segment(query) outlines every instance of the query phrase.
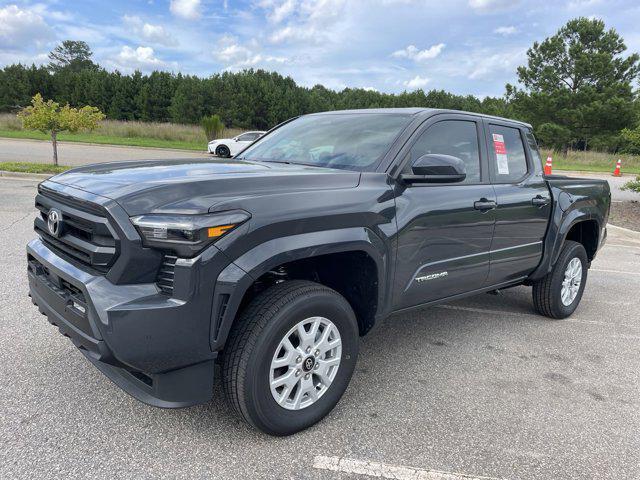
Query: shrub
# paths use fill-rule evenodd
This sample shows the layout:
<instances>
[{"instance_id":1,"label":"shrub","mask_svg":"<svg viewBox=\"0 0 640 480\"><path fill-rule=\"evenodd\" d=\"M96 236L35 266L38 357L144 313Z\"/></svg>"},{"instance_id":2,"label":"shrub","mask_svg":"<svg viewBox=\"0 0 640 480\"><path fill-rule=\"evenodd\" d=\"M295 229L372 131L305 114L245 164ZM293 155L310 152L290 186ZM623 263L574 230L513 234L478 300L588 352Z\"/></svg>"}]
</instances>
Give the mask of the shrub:
<instances>
[{"instance_id":1,"label":"shrub","mask_svg":"<svg viewBox=\"0 0 640 480\"><path fill-rule=\"evenodd\" d=\"M201 120L201 124L205 132L208 141L210 141L220 137L225 128L225 126L221 119L219 115L215 114L210 116L205 117Z\"/></svg>"}]
</instances>

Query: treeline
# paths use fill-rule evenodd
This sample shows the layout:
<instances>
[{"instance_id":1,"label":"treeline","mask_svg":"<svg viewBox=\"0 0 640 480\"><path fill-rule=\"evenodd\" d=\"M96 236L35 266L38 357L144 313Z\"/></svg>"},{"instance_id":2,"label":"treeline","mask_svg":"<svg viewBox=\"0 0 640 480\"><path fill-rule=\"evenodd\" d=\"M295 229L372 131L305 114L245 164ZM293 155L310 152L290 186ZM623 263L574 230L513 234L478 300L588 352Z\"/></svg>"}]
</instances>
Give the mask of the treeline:
<instances>
[{"instance_id":1,"label":"treeline","mask_svg":"<svg viewBox=\"0 0 640 480\"><path fill-rule=\"evenodd\" d=\"M87 68L76 69L14 64L0 70L0 112L14 112L29 104L33 95L40 92L44 98L78 107L88 105L98 107L109 119L188 123L199 123L204 116L218 114L227 127L267 129L294 116L313 112L342 109L389 107L424 107L456 109L498 115L508 115L509 106L503 98L479 99L471 95L459 96L440 90L406 92L397 95L359 89L347 89L337 92L318 85L310 89L297 85L292 78L261 70L248 70L236 73L226 72L206 78L158 71L147 75L136 72L130 75L107 71L94 65Z\"/></svg>"},{"instance_id":2,"label":"treeline","mask_svg":"<svg viewBox=\"0 0 640 480\"><path fill-rule=\"evenodd\" d=\"M498 98L455 95L442 90L404 92L399 94L388 94L361 89L347 89L337 92L318 85L310 89L297 85L292 78L261 70L246 70L238 73L224 72L207 78L164 72L124 75L119 72L109 72L93 62L91 49L85 42L66 40L48 54L51 61L47 66L9 65L0 70L0 111L14 112L29 104L32 96L39 92L44 98L77 107L88 105L97 107L110 119L185 123L197 124L206 116L217 114L227 127L266 129L300 114L343 109L398 107L426 107L462 110L520 119L533 124L538 139L542 144L565 152L569 149L619 151L640 154L640 102L637 87L640 76L640 54L628 52L621 36L613 29L607 29L602 20L581 17L569 21L553 35L540 42L535 42L527 52L526 63L517 68L518 85L506 85L504 96Z\"/></svg>"}]
</instances>

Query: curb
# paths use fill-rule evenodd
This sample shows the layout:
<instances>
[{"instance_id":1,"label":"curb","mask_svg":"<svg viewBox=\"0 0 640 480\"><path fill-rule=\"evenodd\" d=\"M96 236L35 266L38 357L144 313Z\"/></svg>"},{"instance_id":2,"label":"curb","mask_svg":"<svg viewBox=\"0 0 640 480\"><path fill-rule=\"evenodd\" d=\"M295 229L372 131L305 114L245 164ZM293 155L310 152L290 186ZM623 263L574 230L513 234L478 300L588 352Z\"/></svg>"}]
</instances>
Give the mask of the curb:
<instances>
[{"instance_id":1,"label":"curb","mask_svg":"<svg viewBox=\"0 0 640 480\"><path fill-rule=\"evenodd\" d=\"M36 180L40 181L45 180L56 174L41 174L35 173L13 172L0 170L0 177L5 178L21 179L30 180Z\"/></svg>"},{"instance_id":2,"label":"curb","mask_svg":"<svg viewBox=\"0 0 640 480\"><path fill-rule=\"evenodd\" d=\"M554 168L554 170L562 173L563 174L572 174L578 176L586 176L593 175L604 176L608 176L613 178L634 177L639 176L640 174L632 173L622 173L620 177L616 177L612 175L612 173L605 172L591 171L563 170L559 168Z\"/></svg>"},{"instance_id":3,"label":"curb","mask_svg":"<svg viewBox=\"0 0 640 480\"><path fill-rule=\"evenodd\" d=\"M606 228L610 228L615 231L619 231L619 232L628 234L632 236L637 236L638 239L640 239L640 232L638 231L622 227L621 227L608 223Z\"/></svg>"}]
</instances>

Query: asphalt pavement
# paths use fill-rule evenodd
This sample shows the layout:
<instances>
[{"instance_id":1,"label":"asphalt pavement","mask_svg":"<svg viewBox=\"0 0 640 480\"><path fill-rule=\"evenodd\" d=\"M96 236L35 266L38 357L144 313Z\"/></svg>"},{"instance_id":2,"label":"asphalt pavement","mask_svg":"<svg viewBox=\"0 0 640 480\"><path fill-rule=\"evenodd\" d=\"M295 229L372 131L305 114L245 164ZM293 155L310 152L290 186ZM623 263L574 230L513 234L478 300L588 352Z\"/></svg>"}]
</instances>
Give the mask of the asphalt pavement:
<instances>
[{"instance_id":1,"label":"asphalt pavement","mask_svg":"<svg viewBox=\"0 0 640 480\"><path fill-rule=\"evenodd\" d=\"M202 152L183 150L177 150L161 148L146 148L122 146L89 144L68 142L58 142L58 158L61 165L77 166L114 161L164 159L187 158L208 158L204 144ZM49 141L0 138L0 162L17 162L52 163L52 147Z\"/></svg>"},{"instance_id":2,"label":"asphalt pavement","mask_svg":"<svg viewBox=\"0 0 640 480\"><path fill-rule=\"evenodd\" d=\"M352 383L336 409L318 425L288 438L271 438L243 424L223 401L218 380L212 403L182 410L163 410L143 405L117 388L91 365L76 348L42 317L27 296L25 245L33 236L35 181L0 179L0 244L2 248L0 294L0 479L65 478L184 478L361 479L374 478L419 479L639 479L640 470L640 239L611 230L608 242L591 268L582 304L570 319L558 322L534 314L529 287L509 289L501 296L483 295L390 318L361 340L361 353Z\"/></svg>"}]
</instances>

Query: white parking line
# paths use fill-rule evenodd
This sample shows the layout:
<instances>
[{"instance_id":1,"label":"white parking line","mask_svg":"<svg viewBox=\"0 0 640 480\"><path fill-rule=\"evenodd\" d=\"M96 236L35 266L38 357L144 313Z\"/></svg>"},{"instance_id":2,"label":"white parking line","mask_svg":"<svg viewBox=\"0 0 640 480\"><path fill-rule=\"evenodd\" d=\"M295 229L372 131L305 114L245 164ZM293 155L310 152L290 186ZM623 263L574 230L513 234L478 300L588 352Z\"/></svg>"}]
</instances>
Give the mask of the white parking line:
<instances>
[{"instance_id":1,"label":"white parking line","mask_svg":"<svg viewBox=\"0 0 640 480\"><path fill-rule=\"evenodd\" d=\"M588 270L590 271L601 272L610 273L614 273L630 275L640 275L640 272L633 272L616 270L602 269L592 268Z\"/></svg>"},{"instance_id":2,"label":"white parking line","mask_svg":"<svg viewBox=\"0 0 640 480\"><path fill-rule=\"evenodd\" d=\"M608 243L603 246L605 247L624 248L633 248L640 249L640 245L632 245L614 244L610 244Z\"/></svg>"},{"instance_id":3,"label":"white parking line","mask_svg":"<svg viewBox=\"0 0 640 480\"><path fill-rule=\"evenodd\" d=\"M496 315L504 315L524 317L533 317L539 320L543 320L546 318L539 315L522 312L513 312L509 311L485 309L452 305L437 305L436 308L456 310L465 311L483 314ZM561 321L564 322L596 325L610 327L623 327L635 329L640 328L640 324L637 325L605 322L592 320L584 320L576 318L567 318Z\"/></svg>"},{"instance_id":4,"label":"white parking line","mask_svg":"<svg viewBox=\"0 0 640 480\"><path fill-rule=\"evenodd\" d=\"M363 475L373 477L400 480L499 480L494 477L477 476L460 473L431 470L427 470L410 467L387 464L376 462L339 457L316 456L314 459L313 468L343 473Z\"/></svg>"}]
</instances>

